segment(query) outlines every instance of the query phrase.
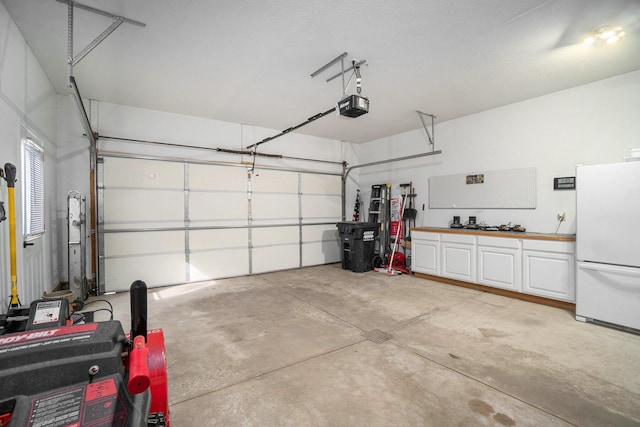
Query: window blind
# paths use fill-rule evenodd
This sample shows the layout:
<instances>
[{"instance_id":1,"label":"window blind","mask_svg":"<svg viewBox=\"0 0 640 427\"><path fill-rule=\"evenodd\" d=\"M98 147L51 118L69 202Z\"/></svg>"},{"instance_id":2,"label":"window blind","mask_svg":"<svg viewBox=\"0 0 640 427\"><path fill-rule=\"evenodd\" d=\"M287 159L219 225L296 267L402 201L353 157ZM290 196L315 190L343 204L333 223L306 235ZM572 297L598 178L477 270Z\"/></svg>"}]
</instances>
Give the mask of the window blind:
<instances>
[{"instance_id":1,"label":"window blind","mask_svg":"<svg viewBox=\"0 0 640 427\"><path fill-rule=\"evenodd\" d=\"M45 233L44 208L44 153L42 149L31 140L27 139L24 144L24 173L23 177L24 189L24 232L25 238L36 236Z\"/></svg>"}]
</instances>

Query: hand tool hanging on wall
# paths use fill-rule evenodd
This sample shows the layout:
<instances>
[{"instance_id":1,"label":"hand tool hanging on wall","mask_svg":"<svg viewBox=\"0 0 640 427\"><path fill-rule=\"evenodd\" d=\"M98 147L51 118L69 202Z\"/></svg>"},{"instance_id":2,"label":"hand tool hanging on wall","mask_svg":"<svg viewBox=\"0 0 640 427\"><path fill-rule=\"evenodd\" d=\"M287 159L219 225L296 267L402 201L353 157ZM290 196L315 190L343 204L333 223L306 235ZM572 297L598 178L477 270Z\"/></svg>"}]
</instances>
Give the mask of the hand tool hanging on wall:
<instances>
[{"instance_id":1,"label":"hand tool hanging on wall","mask_svg":"<svg viewBox=\"0 0 640 427\"><path fill-rule=\"evenodd\" d=\"M409 193L403 196L409 199L408 203L409 207L405 207L402 217L404 232L404 237L402 245L404 249L404 256L405 268L409 269L411 264L411 228L416 226L415 221L417 215L417 211L414 207L414 200L416 195L411 181L410 183L400 185L404 190L409 189Z\"/></svg>"},{"instance_id":2,"label":"hand tool hanging on wall","mask_svg":"<svg viewBox=\"0 0 640 427\"><path fill-rule=\"evenodd\" d=\"M19 307L21 304L18 296L17 287L16 249L15 215L15 194L14 194L16 178L16 166L10 163L6 163L4 167L4 178L7 182L8 192L9 227L10 253L11 294L9 307Z\"/></svg>"},{"instance_id":3,"label":"hand tool hanging on wall","mask_svg":"<svg viewBox=\"0 0 640 427\"><path fill-rule=\"evenodd\" d=\"M374 271L384 273L390 275L398 275L404 272L409 272L404 267L404 255L400 254L396 255L399 244L399 239L402 227L399 223L395 234L395 239L392 251L387 261L387 265L380 268L375 268ZM403 188L402 201L399 216L400 223L404 213L406 200L405 193L407 189Z\"/></svg>"},{"instance_id":4,"label":"hand tool hanging on wall","mask_svg":"<svg viewBox=\"0 0 640 427\"><path fill-rule=\"evenodd\" d=\"M410 230L411 226L415 227L415 219L417 215L417 211L414 207L414 199L416 196L412 183L412 182L405 184L400 184L404 191L407 187L410 193L403 195L409 199L408 207L405 207L404 213L402 219L405 225L404 230L405 241L411 241Z\"/></svg>"}]
</instances>

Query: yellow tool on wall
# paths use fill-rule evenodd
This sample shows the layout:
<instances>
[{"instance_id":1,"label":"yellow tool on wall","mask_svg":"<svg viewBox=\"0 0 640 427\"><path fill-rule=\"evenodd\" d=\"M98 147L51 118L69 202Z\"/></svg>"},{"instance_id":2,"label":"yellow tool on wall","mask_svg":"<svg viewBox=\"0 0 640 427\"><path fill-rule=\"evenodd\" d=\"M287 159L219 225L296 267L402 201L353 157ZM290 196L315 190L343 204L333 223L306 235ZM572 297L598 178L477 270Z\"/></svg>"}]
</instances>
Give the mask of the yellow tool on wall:
<instances>
[{"instance_id":1,"label":"yellow tool on wall","mask_svg":"<svg viewBox=\"0 0 640 427\"><path fill-rule=\"evenodd\" d=\"M10 307L19 307L21 304L18 296L17 287L16 249L15 212L15 196L14 194L16 178L16 166L10 163L6 163L4 167L4 179L6 180L8 189L8 199L10 246L10 263L11 285Z\"/></svg>"}]
</instances>

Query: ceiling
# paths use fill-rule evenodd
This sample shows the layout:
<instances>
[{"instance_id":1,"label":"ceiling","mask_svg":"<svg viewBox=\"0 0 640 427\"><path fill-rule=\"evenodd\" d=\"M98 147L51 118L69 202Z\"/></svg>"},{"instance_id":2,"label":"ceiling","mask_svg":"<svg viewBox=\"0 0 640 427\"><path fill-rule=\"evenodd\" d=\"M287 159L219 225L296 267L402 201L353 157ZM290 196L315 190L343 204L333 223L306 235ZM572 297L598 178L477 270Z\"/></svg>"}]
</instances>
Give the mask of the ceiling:
<instances>
[{"instance_id":1,"label":"ceiling","mask_svg":"<svg viewBox=\"0 0 640 427\"><path fill-rule=\"evenodd\" d=\"M422 127L417 110L436 115L436 123L640 69L640 0L350 0L239 0L235 1L153 0L82 0L82 4L147 24L144 28L124 23L74 67L74 74L83 97L108 102L253 125L278 130L286 129L334 106L344 93L340 77L328 83L326 79L342 70L339 63L312 79L310 74L344 52L349 52L344 65L350 67L352 59L367 60L362 67L362 95L370 97L370 113L355 119L330 114L295 132L351 142L364 142ZM54 0L2 0L58 93L67 93L67 5ZM113 19L76 8L74 14L74 52L75 56L110 25ZM580 42L586 33L604 25L622 25L628 35L617 45L584 47ZM346 92L355 93L354 82Z\"/></svg>"}]
</instances>

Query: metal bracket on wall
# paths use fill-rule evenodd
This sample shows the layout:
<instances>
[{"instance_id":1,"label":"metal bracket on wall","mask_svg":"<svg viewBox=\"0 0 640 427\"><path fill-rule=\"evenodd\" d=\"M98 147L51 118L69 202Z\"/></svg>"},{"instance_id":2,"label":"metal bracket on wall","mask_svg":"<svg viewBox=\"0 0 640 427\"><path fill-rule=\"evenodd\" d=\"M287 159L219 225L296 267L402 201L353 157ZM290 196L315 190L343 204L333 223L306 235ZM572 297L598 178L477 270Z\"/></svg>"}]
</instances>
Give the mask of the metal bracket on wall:
<instances>
[{"instance_id":1,"label":"metal bracket on wall","mask_svg":"<svg viewBox=\"0 0 640 427\"><path fill-rule=\"evenodd\" d=\"M90 143L91 155L91 169L95 169L95 154L97 135L93 132L76 83L73 74L73 68L78 63L123 23L127 23L142 27L146 27L145 23L137 21L117 15L70 0L56 0L60 3L68 5L68 51L67 62L69 66L67 86L72 89L74 98L78 108L83 126ZM74 39L74 8L77 8L113 19L112 24L82 50L78 55L74 55L74 49L73 45Z\"/></svg>"},{"instance_id":2,"label":"metal bracket on wall","mask_svg":"<svg viewBox=\"0 0 640 427\"><path fill-rule=\"evenodd\" d=\"M73 67L78 63L123 23L127 23L141 27L146 27L145 23L130 19L79 3L72 0L57 0L59 3L68 4L68 54L67 61L69 65L69 77L73 77ZM112 24L106 29L75 56L73 52L74 7L113 19ZM69 81L67 86L71 87L71 81Z\"/></svg>"},{"instance_id":3,"label":"metal bracket on wall","mask_svg":"<svg viewBox=\"0 0 640 427\"><path fill-rule=\"evenodd\" d=\"M417 112L428 137L429 143L432 147L432 150L436 149L435 148L435 128L434 121L436 117L435 115L430 114L422 112L418 110L415 111ZM424 116L427 116L431 118L431 124L432 134L430 134L426 123L425 122Z\"/></svg>"},{"instance_id":4,"label":"metal bracket on wall","mask_svg":"<svg viewBox=\"0 0 640 427\"><path fill-rule=\"evenodd\" d=\"M379 165L408 160L423 157L434 155L441 154L442 150L435 150L434 137L435 139L435 125L434 123L436 116L431 114L424 113L420 111L416 111L418 114L426 132L431 146L431 151L423 153L406 156L378 161L347 167L346 163L343 168L342 187L342 220L345 221L346 215L346 184L349 173L354 169ZM424 116L427 116L431 118L431 124L432 132L431 135L424 120Z\"/></svg>"}]
</instances>

